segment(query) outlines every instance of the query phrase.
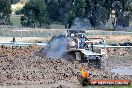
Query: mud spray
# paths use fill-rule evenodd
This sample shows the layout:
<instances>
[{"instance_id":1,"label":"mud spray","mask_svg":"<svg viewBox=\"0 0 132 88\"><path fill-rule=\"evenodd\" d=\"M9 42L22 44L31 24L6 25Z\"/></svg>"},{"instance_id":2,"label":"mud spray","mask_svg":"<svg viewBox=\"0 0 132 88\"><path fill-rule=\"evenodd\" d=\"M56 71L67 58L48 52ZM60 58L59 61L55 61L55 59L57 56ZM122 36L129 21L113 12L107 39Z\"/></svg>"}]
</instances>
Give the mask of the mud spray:
<instances>
[{"instance_id":1,"label":"mud spray","mask_svg":"<svg viewBox=\"0 0 132 88\"><path fill-rule=\"evenodd\" d=\"M74 19L76 20L73 21L73 24L70 29L73 30L81 30L92 29L91 25L89 20L85 18L86 19L82 19L78 17Z\"/></svg>"},{"instance_id":2,"label":"mud spray","mask_svg":"<svg viewBox=\"0 0 132 88\"><path fill-rule=\"evenodd\" d=\"M58 59L62 58L65 53L66 53L66 49L68 45L68 40L65 35L57 35L59 36L55 36L51 39L46 47L46 56L49 58Z\"/></svg>"}]
</instances>

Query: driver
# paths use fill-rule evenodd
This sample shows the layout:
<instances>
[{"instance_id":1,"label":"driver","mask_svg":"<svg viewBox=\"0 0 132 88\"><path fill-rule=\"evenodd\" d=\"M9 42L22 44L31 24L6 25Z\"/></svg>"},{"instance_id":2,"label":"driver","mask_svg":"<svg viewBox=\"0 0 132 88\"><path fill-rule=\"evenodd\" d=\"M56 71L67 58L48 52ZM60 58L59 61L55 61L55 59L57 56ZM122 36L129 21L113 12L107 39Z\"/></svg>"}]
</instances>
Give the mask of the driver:
<instances>
[{"instance_id":1,"label":"driver","mask_svg":"<svg viewBox=\"0 0 132 88\"><path fill-rule=\"evenodd\" d=\"M79 44L81 49L85 48L84 47L85 41L85 35L81 34L80 39L80 44Z\"/></svg>"}]
</instances>

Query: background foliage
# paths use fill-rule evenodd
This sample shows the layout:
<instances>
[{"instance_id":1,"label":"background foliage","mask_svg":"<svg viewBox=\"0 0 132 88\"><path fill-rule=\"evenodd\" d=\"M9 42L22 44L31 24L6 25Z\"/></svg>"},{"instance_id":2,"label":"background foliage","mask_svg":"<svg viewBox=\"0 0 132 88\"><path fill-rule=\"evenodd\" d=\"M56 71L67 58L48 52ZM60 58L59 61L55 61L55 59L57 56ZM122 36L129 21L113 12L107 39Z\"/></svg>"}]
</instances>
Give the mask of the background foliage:
<instances>
[{"instance_id":1,"label":"background foliage","mask_svg":"<svg viewBox=\"0 0 132 88\"><path fill-rule=\"evenodd\" d=\"M11 4L10 0L0 0L0 25L7 25L11 24L10 19L10 15L8 14L11 14L11 8L10 10Z\"/></svg>"},{"instance_id":2,"label":"background foliage","mask_svg":"<svg viewBox=\"0 0 132 88\"><path fill-rule=\"evenodd\" d=\"M0 0L0 24L10 24L10 18L9 14L11 14L10 5L13 4L20 2L22 3L26 3L23 9L19 11L15 12L19 15L19 14L24 16L21 17L21 22L22 26L27 27L28 27L49 28L50 26L49 25L53 23L57 23L65 25L66 28L70 28L73 23L74 19L78 17L82 19L88 19L90 22L91 26L96 27L97 27L103 24L104 25L107 23L110 18L112 10L115 10L115 15L116 19L114 21L115 25L112 26L118 27L116 26L121 26L125 27L129 26L129 22L131 21L132 17L132 0Z\"/></svg>"}]
</instances>

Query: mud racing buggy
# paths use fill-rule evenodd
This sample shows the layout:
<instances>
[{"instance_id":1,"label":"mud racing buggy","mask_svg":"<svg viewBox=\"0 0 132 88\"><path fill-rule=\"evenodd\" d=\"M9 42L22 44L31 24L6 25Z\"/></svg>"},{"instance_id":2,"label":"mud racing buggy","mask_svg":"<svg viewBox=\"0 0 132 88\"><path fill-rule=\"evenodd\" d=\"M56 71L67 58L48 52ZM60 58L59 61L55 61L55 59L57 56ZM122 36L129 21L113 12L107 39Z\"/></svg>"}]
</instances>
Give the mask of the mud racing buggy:
<instances>
[{"instance_id":1,"label":"mud racing buggy","mask_svg":"<svg viewBox=\"0 0 132 88\"><path fill-rule=\"evenodd\" d=\"M67 37L69 41L70 44L67 44L70 46L67 52L70 54L71 54L71 53L75 55L76 60L82 61L80 60L87 61L88 61L89 65L95 65L95 67L100 68L101 66L101 61L105 53L105 41L101 38L87 38L85 34L85 31L83 30L67 30ZM104 47L99 47L99 46L103 46Z\"/></svg>"},{"instance_id":2,"label":"mud racing buggy","mask_svg":"<svg viewBox=\"0 0 132 88\"><path fill-rule=\"evenodd\" d=\"M65 35L59 35L53 36L49 42L47 48L48 46L47 50L52 52L48 53L50 57L51 56L53 55L52 51L53 52L57 53L54 55L59 55L57 54L64 56L64 57L68 56L72 56L76 60L80 62L80 61L87 62L88 62L89 65L92 65L98 68L102 67L101 66L101 60L103 56L105 53L105 41L101 38L87 38L85 34L85 31L83 30L67 30L67 34ZM100 48L99 46L104 46Z\"/></svg>"}]
</instances>

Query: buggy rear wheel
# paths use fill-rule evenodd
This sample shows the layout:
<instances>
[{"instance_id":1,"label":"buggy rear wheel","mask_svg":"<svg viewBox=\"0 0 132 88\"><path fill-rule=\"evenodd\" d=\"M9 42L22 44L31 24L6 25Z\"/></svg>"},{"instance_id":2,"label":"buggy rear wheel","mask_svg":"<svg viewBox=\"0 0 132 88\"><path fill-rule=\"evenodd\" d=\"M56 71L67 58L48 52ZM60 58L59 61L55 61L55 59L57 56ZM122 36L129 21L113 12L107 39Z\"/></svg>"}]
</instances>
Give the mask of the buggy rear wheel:
<instances>
[{"instance_id":1,"label":"buggy rear wheel","mask_svg":"<svg viewBox=\"0 0 132 88\"><path fill-rule=\"evenodd\" d=\"M100 69L101 67L101 57L97 57L96 62L96 68Z\"/></svg>"},{"instance_id":2,"label":"buggy rear wheel","mask_svg":"<svg viewBox=\"0 0 132 88\"><path fill-rule=\"evenodd\" d=\"M89 59L88 64L88 66L92 67L91 66L95 68L100 69L101 67L101 57L96 57L96 59Z\"/></svg>"}]
</instances>

